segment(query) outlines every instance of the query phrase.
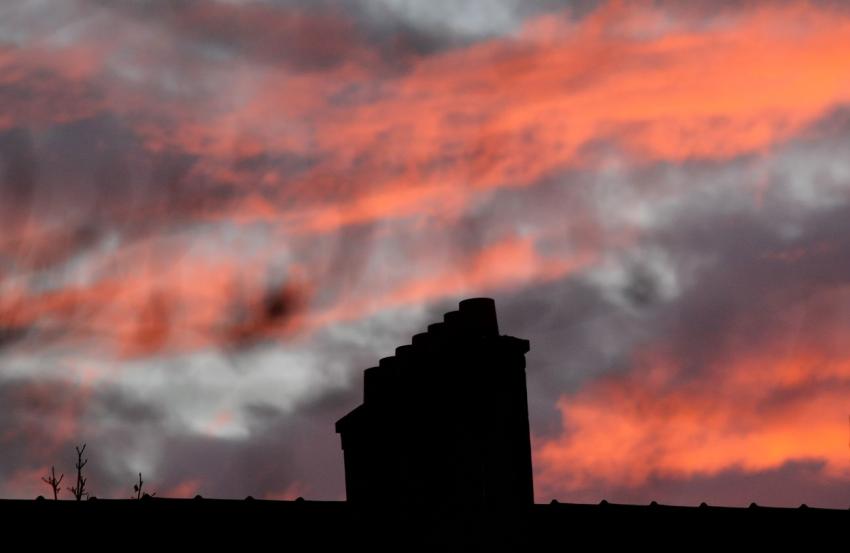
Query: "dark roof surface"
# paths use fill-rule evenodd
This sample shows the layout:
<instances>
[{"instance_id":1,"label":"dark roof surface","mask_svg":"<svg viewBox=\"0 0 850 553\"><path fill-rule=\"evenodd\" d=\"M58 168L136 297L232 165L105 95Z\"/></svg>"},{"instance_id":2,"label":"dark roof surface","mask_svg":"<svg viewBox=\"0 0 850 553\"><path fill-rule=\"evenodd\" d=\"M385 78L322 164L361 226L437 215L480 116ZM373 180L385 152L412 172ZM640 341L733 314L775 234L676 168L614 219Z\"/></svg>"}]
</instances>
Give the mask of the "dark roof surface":
<instances>
[{"instance_id":1,"label":"dark roof surface","mask_svg":"<svg viewBox=\"0 0 850 553\"><path fill-rule=\"evenodd\" d=\"M115 534L132 544L135 536L166 546L170 540L189 540L194 544L236 539L265 544L271 539L300 550L352 549L412 551L471 550L586 550L592 542L607 546L647 546L681 549L707 545L720 546L747 543L791 543L787 540L836 540L836 548L842 544L850 527L850 511L812 508L776 508L756 506L741 508L710 506L691 507L659 505L583 504L558 503L536 504L524 511L406 512L389 505L382 508L358 509L344 502L189 499L152 498L147 500L115 500L63 501L1 500L0 511L6 533L19 531L28 525L41 529L37 537L47 539L52 535L67 537L79 531L96 538Z\"/></svg>"}]
</instances>

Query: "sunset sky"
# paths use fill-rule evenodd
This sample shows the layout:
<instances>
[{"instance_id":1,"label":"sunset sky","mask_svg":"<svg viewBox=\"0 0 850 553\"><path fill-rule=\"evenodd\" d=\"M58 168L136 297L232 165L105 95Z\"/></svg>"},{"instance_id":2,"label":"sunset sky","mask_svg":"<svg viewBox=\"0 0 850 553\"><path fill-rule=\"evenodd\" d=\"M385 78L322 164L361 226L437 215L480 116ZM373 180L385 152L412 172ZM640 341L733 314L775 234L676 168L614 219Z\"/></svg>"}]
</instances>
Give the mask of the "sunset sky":
<instances>
[{"instance_id":1,"label":"sunset sky","mask_svg":"<svg viewBox=\"0 0 850 553\"><path fill-rule=\"evenodd\" d=\"M75 444L87 442L90 493L102 497L129 497L138 472L158 496L344 499L342 454L333 423L361 401L362 372L469 296L495 297L502 333L531 340L527 371L536 501L698 504L850 506L850 7L843 1L269 0L12 0L0 3L0 498L49 495L43 477L52 465L71 478Z\"/></svg>"}]
</instances>

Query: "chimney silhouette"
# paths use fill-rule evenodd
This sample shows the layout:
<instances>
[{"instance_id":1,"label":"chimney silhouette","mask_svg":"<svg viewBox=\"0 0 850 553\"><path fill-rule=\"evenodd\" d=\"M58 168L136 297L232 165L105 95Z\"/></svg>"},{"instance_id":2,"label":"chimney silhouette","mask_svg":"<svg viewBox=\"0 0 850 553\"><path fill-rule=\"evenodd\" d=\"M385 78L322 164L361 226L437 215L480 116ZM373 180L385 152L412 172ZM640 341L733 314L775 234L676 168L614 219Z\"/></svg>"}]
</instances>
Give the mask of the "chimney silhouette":
<instances>
[{"instance_id":1,"label":"chimney silhouette","mask_svg":"<svg viewBox=\"0 0 850 553\"><path fill-rule=\"evenodd\" d=\"M381 359L378 366L364 370L363 403L336 422L336 432L340 434L344 457L347 500L351 503L419 508L500 508L523 507L534 504L524 355L529 351L529 341L499 334L494 299L474 298L461 301L457 310L445 314L443 322L431 323L426 332L414 335L411 344L397 347L394 356Z\"/></svg>"}]
</instances>

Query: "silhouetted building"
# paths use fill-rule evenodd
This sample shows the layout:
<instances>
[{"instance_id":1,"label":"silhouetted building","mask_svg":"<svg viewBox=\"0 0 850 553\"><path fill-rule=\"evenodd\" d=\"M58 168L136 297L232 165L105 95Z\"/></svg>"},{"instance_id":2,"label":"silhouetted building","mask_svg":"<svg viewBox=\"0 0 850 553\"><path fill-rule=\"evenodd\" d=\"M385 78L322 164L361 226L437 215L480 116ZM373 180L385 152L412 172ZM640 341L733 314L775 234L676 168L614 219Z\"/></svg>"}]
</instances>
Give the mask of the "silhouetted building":
<instances>
[{"instance_id":1,"label":"silhouetted building","mask_svg":"<svg viewBox=\"0 0 850 553\"><path fill-rule=\"evenodd\" d=\"M494 300L487 298L461 300L458 311L446 313L443 321L428 326L427 332L413 336L412 344L398 347L394 356L381 359L378 366L364 370L364 402L336 423L344 454L346 491L348 502L413 507L525 507L534 504L524 355L529 351L529 341L499 334Z\"/></svg>"},{"instance_id":2,"label":"silhouetted building","mask_svg":"<svg viewBox=\"0 0 850 553\"><path fill-rule=\"evenodd\" d=\"M679 550L696 545L708 550L748 547L761 550L805 542L806 549L824 549L842 541L850 524L850 510L801 508L694 506L644 505L559 503L534 504L524 366L529 342L499 334L493 300L480 298L462 301L459 310L445 315L445 322L433 324L377 367L365 370L363 403L336 423L344 451L347 502L294 500L226 499L174 499L155 497L138 500L89 499L88 501L0 500L0 521L8 528L50 527L42 537L78 535L81 528L92 529L98 538L136 535L141 527L156 542L210 548L239 539L241 548L272 543L300 550L433 551L551 551L595 545L609 548Z\"/></svg>"}]
</instances>

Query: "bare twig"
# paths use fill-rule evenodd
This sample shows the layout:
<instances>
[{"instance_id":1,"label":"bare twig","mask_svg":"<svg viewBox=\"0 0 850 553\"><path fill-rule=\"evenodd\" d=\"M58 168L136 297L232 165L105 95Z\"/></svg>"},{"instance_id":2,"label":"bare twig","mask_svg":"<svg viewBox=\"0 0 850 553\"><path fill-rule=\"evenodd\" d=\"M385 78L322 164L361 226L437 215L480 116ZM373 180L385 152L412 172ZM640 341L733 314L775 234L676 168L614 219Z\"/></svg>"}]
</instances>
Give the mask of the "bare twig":
<instances>
[{"instance_id":1,"label":"bare twig","mask_svg":"<svg viewBox=\"0 0 850 553\"><path fill-rule=\"evenodd\" d=\"M51 486L54 496L54 500L58 500L58 494L61 489L60 485L63 478L64 474L60 475L58 481L55 476L55 468L56 467L52 466L50 475L47 477L42 477L42 481L46 483Z\"/></svg>"},{"instance_id":2,"label":"bare twig","mask_svg":"<svg viewBox=\"0 0 850 553\"><path fill-rule=\"evenodd\" d=\"M139 484L134 484L133 488L136 495L134 498L138 500L147 497L152 497L156 495L156 493L151 494L143 493L142 489L143 485L142 475L143 474L139 473Z\"/></svg>"},{"instance_id":3,"label":"bare twig","mask_svg":"<svg viewBox=\"0 0 850 553\"><path fill-rule=\"evenodd\" d=\"M71 491L77 501L79 501L84 497L88 497L88 492L86 491L85 486L87 479L82 476L82 469L87 463L87 459L83 460L82 457L86 447L85 442L82 447L77 446L75 447L78 459L75 465L77 472L77 481L75 487L69 487L68 490Z\"/></svg>"},{"instance_id":4,"label":"bare twig","mask_svg":"<svg viewBox=\"0 0 850 553\"><path fill-rule=\"evenodd\" d=\"M138 484L134 484L133 488L136 495L135 499L140 499L141 497L141 493L143 482L141 473L139 473L139 482Z\"/></svg>"}]
</instances>

